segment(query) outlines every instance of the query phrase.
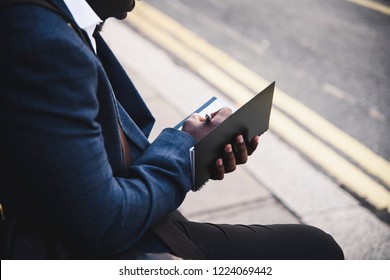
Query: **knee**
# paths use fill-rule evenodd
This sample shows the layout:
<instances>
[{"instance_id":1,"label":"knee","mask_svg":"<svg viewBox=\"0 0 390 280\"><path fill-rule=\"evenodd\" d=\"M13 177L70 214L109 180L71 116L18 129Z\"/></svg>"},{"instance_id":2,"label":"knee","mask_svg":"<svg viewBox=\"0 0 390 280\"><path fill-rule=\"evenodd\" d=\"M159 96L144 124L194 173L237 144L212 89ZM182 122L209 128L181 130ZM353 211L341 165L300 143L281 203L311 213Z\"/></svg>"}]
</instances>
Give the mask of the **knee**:
<instances>
[{"instance_id":1,"label":"knee","mask_svg":"<svg viewBox=\"0 0 390 280\"><path fill-rule=\"evenodd\" d=\"M342 249L340 246L332 236L324 231L316 227L312 226L306 226L312 237L311 245L315 251L316 249L321 253L317 257L321 259L338 260L344 260L344 254Z\"/></svg>"}]
</instances>

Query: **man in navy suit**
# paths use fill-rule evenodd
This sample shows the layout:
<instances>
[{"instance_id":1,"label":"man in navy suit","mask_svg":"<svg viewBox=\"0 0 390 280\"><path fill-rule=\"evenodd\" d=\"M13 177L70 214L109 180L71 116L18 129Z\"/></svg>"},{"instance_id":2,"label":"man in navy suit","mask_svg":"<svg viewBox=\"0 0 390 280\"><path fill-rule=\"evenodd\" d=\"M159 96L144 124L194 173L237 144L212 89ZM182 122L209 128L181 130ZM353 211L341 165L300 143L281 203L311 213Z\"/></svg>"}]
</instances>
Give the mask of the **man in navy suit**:
<instances>
[{"instance_id":1,"label":"man in navy suit","mask_svg":"<svg viewBox=\"0 0 390 280\"><path fill-rule=\"evenodd\" d=\"M0 9L0 88L1 174L2 182L0 194L3 212L6 238L5 246L7 258L127 258L138 257L135 252L150 253L165 252L185 258L229 259L292 258L342 258L342 251L330 236L315 228L299 225L255 226L251 227L194 223L177 215L158 231L151 230L154 226L167 220L167 216L180 206L191 186L189 150L196 142L232 113L224 107L206 126L204 117L194 114L184 125L182 131L167 127L151 144L147 139L154 122L152 115L123 69L98 32L98 27L109 17L124 18L135 6L134 0L36 0L40 3L20 3L8 5ZM212 172L212 179L222 179L225 173L235 171L236 165L244 163L257 146L258 136L246 144L239 135L236 142L238 152L233 152L230 144L226 145L224 158L216 159ZM178 247L165 237L170 230L183 243L188 242L191 246ZM187 254L187 248L194 248L195 252Z\"/></svg>"}]
</instances>

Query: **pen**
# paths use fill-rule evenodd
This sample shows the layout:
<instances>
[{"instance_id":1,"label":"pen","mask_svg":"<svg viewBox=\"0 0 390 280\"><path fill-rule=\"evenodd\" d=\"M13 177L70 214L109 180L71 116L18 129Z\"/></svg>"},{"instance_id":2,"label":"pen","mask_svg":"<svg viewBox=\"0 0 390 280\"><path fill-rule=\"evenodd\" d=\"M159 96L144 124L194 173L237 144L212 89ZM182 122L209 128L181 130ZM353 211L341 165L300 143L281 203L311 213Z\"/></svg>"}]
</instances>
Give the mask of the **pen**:
<instances>
[{"instance_id":1,"label":"pen","mask_svg":"<svg viewBox=\"0 0 390 280\"><path fill-rule=\"evenodd\" d=\"M208 114L206 114L205 117L205 122L208 123L211 121L211 116Z\"/></svg>"}]
</instances>

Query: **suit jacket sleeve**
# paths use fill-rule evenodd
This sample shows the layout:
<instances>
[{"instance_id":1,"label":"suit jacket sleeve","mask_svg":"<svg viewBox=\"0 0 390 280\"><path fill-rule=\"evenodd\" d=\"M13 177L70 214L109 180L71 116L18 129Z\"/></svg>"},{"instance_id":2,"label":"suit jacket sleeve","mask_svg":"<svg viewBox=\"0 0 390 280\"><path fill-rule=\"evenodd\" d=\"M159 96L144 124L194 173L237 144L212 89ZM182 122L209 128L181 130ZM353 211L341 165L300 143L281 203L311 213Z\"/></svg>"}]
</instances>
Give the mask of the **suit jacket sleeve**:
<instances>
[{"instance_id":1,"label":"suit jacket sleeve","mask_svg":"<svg viewBox=\"0 0 390 280\"><path fill-rule=\"evenodd\" d=\"M33 207L40 213L40 219L47 220L60 229L73 244L84 252L94 255L109 255L128 249L138 240L151 225L179 206L190 188L191 178L188 150L195 142L188 134L172 129L166 129L142 154L130 168L130 178L115 178L107 158L101 126L96 120L100 107L96 96L100 67L95 56L75 34L73 30L57 16L40 8L18 9L18 18L11 14L0 13L0 36L9 39L2 43L0 48L1 100L1 149L8 167L2 171L4 177L11 179L9 194L21 215ZM24 27L34 25L27 33Z\"/></svg>"}]
</instances>

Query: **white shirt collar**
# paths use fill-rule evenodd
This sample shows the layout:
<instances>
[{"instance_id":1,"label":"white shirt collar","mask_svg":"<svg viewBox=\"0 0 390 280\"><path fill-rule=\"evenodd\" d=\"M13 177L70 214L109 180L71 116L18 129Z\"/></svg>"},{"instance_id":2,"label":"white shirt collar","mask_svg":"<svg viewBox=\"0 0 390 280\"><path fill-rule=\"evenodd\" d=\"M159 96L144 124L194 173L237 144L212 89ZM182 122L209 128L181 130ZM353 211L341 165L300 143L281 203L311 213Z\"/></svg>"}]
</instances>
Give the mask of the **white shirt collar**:
<instances>
[{"instance_id":1,"label":"white shirt collar","mask_svg":"<svg viewBox=\"0 0 390 280\"><path fill-rule=\"evenodd\" d=\"M96 53L96 43L92 35L93 35L95 29L97 24L101 23L102 21L93 10L85 0L63 0L72 14L76 22L80 27L86 31L93 47Z\"/></svg>"}]
</instances>

